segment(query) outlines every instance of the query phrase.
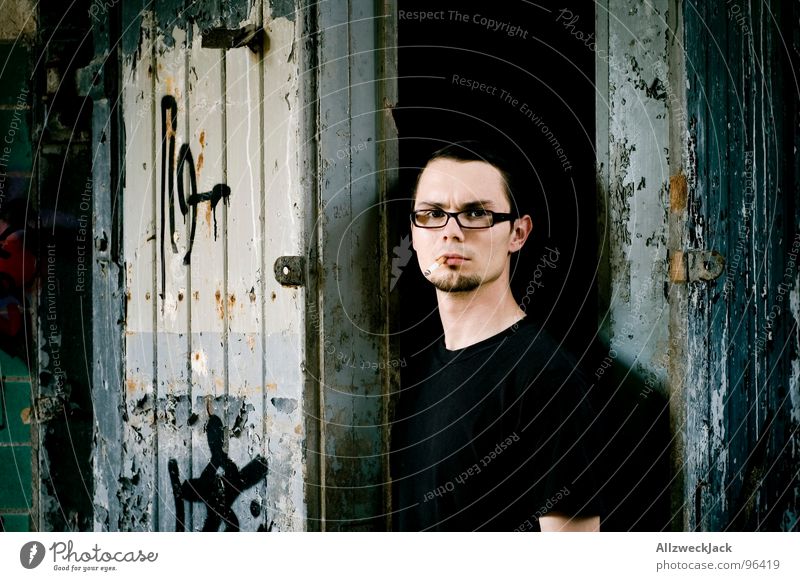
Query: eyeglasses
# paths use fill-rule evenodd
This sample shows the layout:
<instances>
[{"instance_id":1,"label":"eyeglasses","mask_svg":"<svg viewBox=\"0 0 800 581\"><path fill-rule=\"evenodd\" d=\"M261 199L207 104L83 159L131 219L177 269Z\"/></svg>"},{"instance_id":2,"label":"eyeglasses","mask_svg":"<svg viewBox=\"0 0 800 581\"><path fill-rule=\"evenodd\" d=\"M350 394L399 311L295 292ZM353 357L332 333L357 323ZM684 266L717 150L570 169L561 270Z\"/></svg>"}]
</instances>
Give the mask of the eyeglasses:
<instances>
[{"instance_id":1,"label":"eyeglasses","mask_svg":"<svg viewBox=\"0 0 800 581\"><path fill-rule=\"evenodd\" d=\"M434 229L445 227L451 216L462 229L481 229L490 228L500 222L514 220L514 215L509 213L500 213L482 209L474 209L457 212L449 212L439 209L416 210L410 214L412 223L417 227Z\"/></svg>"}]
</instances>

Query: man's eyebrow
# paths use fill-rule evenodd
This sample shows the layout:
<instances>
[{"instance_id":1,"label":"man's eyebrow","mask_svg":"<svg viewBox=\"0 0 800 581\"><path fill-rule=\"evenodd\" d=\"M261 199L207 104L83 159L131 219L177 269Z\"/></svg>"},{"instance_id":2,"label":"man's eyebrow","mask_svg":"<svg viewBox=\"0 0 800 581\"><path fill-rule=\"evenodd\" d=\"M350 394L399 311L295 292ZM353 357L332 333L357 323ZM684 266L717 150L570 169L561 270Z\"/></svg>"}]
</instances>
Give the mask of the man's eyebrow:
<instances>
[{"instance_id":1,"label":"man's eyebrow","mask_svg":"<svg viewBox=\"0 0 800 581\"><path fill-rule=\"evenodd\" d=\"M463 209L481 208L494 205L495 202L491 200L481 200L479 201L469 202L463 205L462 208Z\"/></svg>"},{"instance_id":2,"label":"man's eyebrow","mask_svg":"<svg viewBox=\"0 0 800 581\"><path fill-rule=\"evenodd\" d=\"M496 203L491 200L480 200L478 201L467 202L458 208L462 210L492 206ZM440 208L444 205L438 202L426 201L419 201L418 205L430 206L433 207Z\"/></svg>"}]
</instances>

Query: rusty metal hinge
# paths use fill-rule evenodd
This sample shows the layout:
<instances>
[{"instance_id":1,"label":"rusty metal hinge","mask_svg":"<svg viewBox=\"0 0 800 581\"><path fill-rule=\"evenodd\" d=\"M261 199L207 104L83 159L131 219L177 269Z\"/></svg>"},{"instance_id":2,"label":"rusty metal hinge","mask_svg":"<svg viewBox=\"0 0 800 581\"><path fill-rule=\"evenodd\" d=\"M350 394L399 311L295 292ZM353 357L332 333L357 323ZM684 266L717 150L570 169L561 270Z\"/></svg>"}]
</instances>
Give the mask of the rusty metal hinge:
<instances>
[{"instance_id":1,"label":"rusty metal hinge","mask_svg":"<svg viewBox=\"0 0 800 581\"><path fill-rule=\"evenodd\" d=\"M725 258L716 251L694 250L672 251L670 255L670 264L669 271L670 281L674 283L699 282L708 282L714 280L720 276L724 270L725 264Z\"/></svg>"},{"instance_id":2,"label":"rusty metal hinge","mask_svg":"<svg viewBox=\"0 0 800 581\"><path fill-rule=\"evenodd\" d=\"M284 286L303 286L305 283L305 260L303 256L281 256L274 262L274 272L277 282Z\"/></svg>"}]
</instances>

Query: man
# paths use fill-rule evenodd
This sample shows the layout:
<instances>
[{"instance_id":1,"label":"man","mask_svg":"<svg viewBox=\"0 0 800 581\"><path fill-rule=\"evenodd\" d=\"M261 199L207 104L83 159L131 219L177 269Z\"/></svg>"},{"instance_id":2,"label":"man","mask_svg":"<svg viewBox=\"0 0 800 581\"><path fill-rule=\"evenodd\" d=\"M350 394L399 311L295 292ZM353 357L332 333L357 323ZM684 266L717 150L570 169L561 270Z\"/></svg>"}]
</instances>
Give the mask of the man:
<instances>
[{"instance_id":1,"label":"man","mask_svg":"<svg viewBox=\"0 0 800 581\"><path fill-rule=\"evenodd\" d=\"M563 530L596 531L600 527L598 487L591 466L595 456L587 451L587 431L594 419L586 398L586 382L573 360L561 351L553 340L527 318L510 291L510 257L522 248L533 227L530 215L517 215L511 174L505 162L476 142L459 142L434 153L418 178L411 218L412 244L425 275L435 288L444 335L410 366L411 371L404 379L392 428L393 529L398 530Z\"/></svg>"}]
</instances>

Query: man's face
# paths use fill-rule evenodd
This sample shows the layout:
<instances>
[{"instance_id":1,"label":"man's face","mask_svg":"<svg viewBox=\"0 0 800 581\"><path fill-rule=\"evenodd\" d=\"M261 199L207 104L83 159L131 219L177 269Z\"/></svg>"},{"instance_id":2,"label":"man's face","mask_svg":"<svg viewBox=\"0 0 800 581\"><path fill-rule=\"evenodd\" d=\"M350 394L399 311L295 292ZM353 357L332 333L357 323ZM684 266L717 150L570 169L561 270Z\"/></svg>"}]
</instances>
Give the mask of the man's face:
<instances>
[{"instance_id":1,"label":"man's face","mask_svg":"<svg viewBox=\"0 0 800 581\"><path fill-rule=\"evenodd\" d=\"M451 218L443 228L427 229L412 225L412 245L417 252L420 267L424 271L441 256L448 256L447 261L429 275L429 279L437 289L447 292L468 292L504 276L508 278L509 254L521 249L530 230L530 218L526 217L515 222L500 222L487 229L463 229ZM436 159L428 164L419 179L414 202L414 210L438 209L450 212L478 209L511 214L510 203L506 195L504 181L499 171L488 163L477 161L464 162L448 159ZM524 221L522 229L516 227Z\"/></svg>"}]
</instances>

